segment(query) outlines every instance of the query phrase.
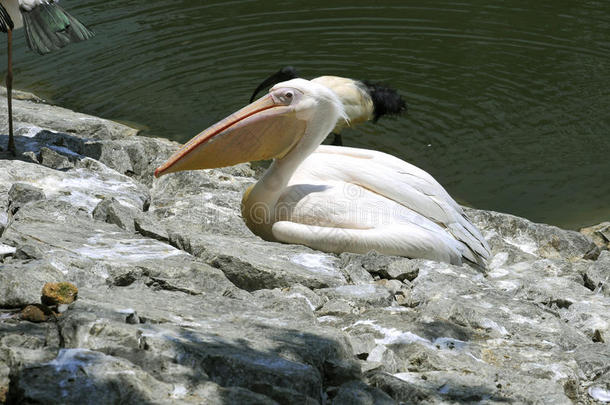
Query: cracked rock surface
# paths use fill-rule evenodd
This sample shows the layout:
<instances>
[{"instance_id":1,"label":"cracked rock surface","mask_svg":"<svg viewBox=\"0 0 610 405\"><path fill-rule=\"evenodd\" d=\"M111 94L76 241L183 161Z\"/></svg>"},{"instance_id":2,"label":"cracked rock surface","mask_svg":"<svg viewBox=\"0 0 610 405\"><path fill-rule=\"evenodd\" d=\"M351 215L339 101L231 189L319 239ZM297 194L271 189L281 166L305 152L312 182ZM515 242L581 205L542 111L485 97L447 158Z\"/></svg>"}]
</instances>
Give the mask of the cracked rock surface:
<instances>
[{"instance_id":1,"label":"cracked rock surface","mask_svg":"<svg viewBox=\"0 0 610 405\"><path fill-rule=\"evenodd\" d=\"M164 404L368 404L515 403L590 404L610 402L610 252L584 235L505 214L469 209L468 213L490 243L493 255L487 270L376 254L327 254L301 246L266 242L251 234L241 219L239 208L242 192L257 179L250 165L169 175L153 181L152 171L180 146L170 141L137 136L136 129L46 104L34 96L23 94L14 102L19 159L0 158L0 403L90 404L137 403ZM57 315L32 322L19 316L24 307L40 304L41 288L47 283L72 282L78 289L78 299ZM0 94L0 122L6 122L6 101ZM5 146L8 136L0 134L0 145Z\"/></svg>"}]
</instances>

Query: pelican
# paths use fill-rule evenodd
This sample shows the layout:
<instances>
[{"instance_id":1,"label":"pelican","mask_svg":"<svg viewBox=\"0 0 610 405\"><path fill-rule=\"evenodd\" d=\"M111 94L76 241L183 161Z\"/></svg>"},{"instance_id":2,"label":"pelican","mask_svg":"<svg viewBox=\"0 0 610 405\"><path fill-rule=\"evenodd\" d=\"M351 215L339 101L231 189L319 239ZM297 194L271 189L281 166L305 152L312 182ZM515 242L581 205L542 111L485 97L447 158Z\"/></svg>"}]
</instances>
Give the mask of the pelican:
<instances>
[{"instance_id":1,"label":"pelican","mask_svg":"<svg viewBox=\"0 0 610 405\"><path fill-rule=\"evenodd\" d=\"M16 152L13 134L12 111L12 82L13 78L12 65L12 31L25 26L26 41L30 49L41 55L57 50L72 42L82 41L90 38L94 35L93 32L59 6L56 0L0 0L0 31L7 33L7 48L8 66L6 79L9 131L8 151L15 157Z\"/></svg>"},{"instance_id":2,"label":"pelican","mask_svg":"<svg viewBox=\"0 0 610 405\"><path fill-rule=\"evenodd\" d=\"M371 120L375 123L382 115L395 115L407 110L406 103L395 90L377 83L362 81L336 76L322 76L312 79L312 81L328 87L335 92L343 104L348 120L339 120L332 131L334 135L332 145L343 146L341 132L343 128ZM250 99L251 104L260 91L277 83L293 79L298 77L296 70L291 66L286 66L263 81L255 90Z\"/></svg>"},{"instance_id":3,"label":"pelican","mask_svg":"<svg viewBox=\"0 0 610 405\"><path fill-rule=\"evenodd\" d=\"M459 264L465 259L484 266L490 254L489 247L479 231L466 217L462 209L428 173L393 156L376 151L320 144L338 120L347 118L343 103L332 90L313 81L294 79L274 86L268 94L208 128L188 142L155 171L155 177L181 171L223 167L249 161L273 159L272 164L259 181L245 192L242 201L242 216L251 231L265 240L305 245L318 250L334 253L348 252L363 253L373 250L386 254L429 259Z\"/></svg>"}]
</instances>

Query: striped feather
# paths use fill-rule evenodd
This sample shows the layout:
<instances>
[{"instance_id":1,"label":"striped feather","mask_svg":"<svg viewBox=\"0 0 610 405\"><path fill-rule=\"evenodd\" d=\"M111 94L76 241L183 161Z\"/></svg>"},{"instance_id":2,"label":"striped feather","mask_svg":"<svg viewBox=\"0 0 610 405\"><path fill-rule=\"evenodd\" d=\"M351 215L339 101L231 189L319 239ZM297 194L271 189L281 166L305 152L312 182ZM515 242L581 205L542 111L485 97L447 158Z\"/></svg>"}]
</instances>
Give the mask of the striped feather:
<instances>
[{"instance_id":1,"label":"striped feather","mask_svg":"<svg viewBox=\"0 0 610 405\"><path fill-rule=\"evenodd\" d=\"M28 11L22 8L21 12L23 17L27 44L34 51L42 55L59 49L72 42L77 42L87 40L94 36L93 32L75 18L68 13L55 2L51 3L44 3L37 6Z\"/></svg>"},{"instance_id":2,"label":"striped feather","mask_svg":"<svg viewBox=\"0 0 610 405\"><path fill-rule=\"evenodd\" d=\"M14 29L14 24L7 10L0 3L0 31L6 33L9 29L12 30Z\"/></svg>"}]
</instances>

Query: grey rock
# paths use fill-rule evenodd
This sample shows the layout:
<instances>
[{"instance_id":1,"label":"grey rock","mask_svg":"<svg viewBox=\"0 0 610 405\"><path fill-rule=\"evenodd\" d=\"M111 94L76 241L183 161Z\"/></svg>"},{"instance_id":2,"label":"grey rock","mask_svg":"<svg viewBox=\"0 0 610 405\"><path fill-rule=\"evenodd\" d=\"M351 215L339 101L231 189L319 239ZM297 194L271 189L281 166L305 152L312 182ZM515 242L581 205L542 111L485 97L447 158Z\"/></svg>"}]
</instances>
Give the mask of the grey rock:
<instances>
[{"instance_id":1,"label":"grey rock","mask_svg":"<svg viewBox=\"0 0 610 405\"><path fill-rule=\"evenodd\" d=\"M9 391L9 387L10 381L9 377L10 373L10 369L4 361L0 360L0 403L6 403L7 399L7 395Z\"/></svg>"},{"instance_id":2,"label":"grey rock","mask_svg":"<svg viewBox=\"0 0 610 405\"><path fill-rule=\"evenodd\" d=\"M589 227L582 228L579 232L590 238L600 249L604 249L606 250L610 249L610 222L602 222L602 223Z\"/></svg>"},{"instance_id":3,"label":"grey rock","mask_svg":"<svg viewBox=\"0 0 610 405\"><path fill-rule=\"evenodd\" d=\"M610 344L605 343L590 343L585 345L579 346L576 350L575 359L579 367L588 379L595 380L606 373L610 372Z\"/></svg>"},{"instance_id":4,"label":"grey rock","mask_svg":"<svg viewBox=\"0 0 610 405\"><path fill-rule=\"evenodd\" d=\"M194 234L211 233L232 236L254 237L241 218L240 208L242 192L256 180L251 177L243 176L252 173L245 167L241 170L232 172L226 169L218 170L207 170L177 173L157 179L153 182L150 211L163 226L171 232L178 232L185 235Z\"/></svg>"},{"instance_id":5,"label":"grey rock","mask_svg":"<svg viewBox=\"0 0 610 405\"><path fill-rule=\"evenodd\" d=\"M38 259L42 259L44 255L42 251L39 246L28 244L27 243L19 246L15 253L15 258L21 260Z\"/></svg>"},{"instance_id":6,"label":"grey rock","mask_svg":"<svg viewBox=\"0 0 610 405\"><path fill-rule=\"evenodd\" d=\"M610 251L603 251L596 262L586 268L583 275L585 287L595 292L600 292L610 298Z\"/></svg>"},{"instance_id":7,"label":"grey rock","mask_svg":"<svg viewBox=\"0 0 610 405\"><path fill-rule=\"evenodd\" d=\"M15 254L17 249L14 247L8 245L2 244L0 244L0 259L2 259L8 256L11 256Z\"/></svg>"},{"instance_id":8,"label":"grey rock","mask_svg":"<svg viewBox=\"0 0 610 405\"><path fill-rule=\"evenodd\" d=\"M42 147L40 150L39 157L38 159L41 164L47 167L58 170L65 170L70 169L74 167L74 163L65 155L61 154L54 150L47 147Z\"/></svg>"},{"instance_id":9,"label":"grey rock","mask_svg":"<svg viewBox=\"0 0 610 405\"><path fill-rule=\"evenodd\" d=\"M92 213L93 217L98 220L117 225L122 229L129 231L135 231L135 218L140 212L134 208L124 205L111 196L110 198L104 198L95 208Z\"/></svg>"},{"instance_id":10,"label":"grey rock","mask_svg":"<svg viewBox=\"0 0 610 405\"><path fill-rule=\"evenodd\" d=\"M610 402L610 373L606 373L596 379L594 383L586 387L586 392L590 398L598 402L595 403L606 403Z\"/></svg>"},{"instance_id":11,"label":"grey rock","mask_svg":"<svg viewBox=\"0 0 610 405\"><path fill-rule=\"evenodd\" d=\"M267 288L277 288L288 287L294 284L300 284L313 289L341 285L346 282L341 272L335 267L336 257L301 246L266 242L256 238L247 238L208 234L188 235L173 233L170 238L172 244L202 259L213 267L220 269L237 287L249 291Z\"/></svg>"},{"instance_id":12,"label":"grey rock","mask_svg":"<svg viewBox=\"0 0 610 405\"><path fill-rule=\"evenodd\" d=\"M141 215L134 218L134 227L137 232L143 236L161 241L161 242L169 243L169 235L165 227L160 224L152 218L148 216Z\"/></svg>"},{"instance_id":13,"label":"grey rock","mask_svg":"<svg viewBox=\"0 0 610 405\"><path fill-rule=\"evenodd\" d=\"M9 221L8 214L5 212L0 211L0 236L1 236ZM0 203L0 209L6 209L9 201L5 201L4 204Z\"/></svg>"},{"instance_id":14,"label":"grey rock","mask_svg":"<svg viewBox=\"0 0 610 405\"><path fill-rule=\"evenodd\" d=\"M377 363L382 365L381 370L391 373L396 373L399 367L398 362L393 350L384 345L378 345L373 348L369 353L366 359L368 363L369 362Z\"/></svg>"},{"instance_id":15,"label":"grey rock","mask_svg":"<svg viewBox=\"0 0 610 405\"><path fill-rule=\"evenodd\" d=\"M317 289L316 293L326 297L329 299L344 299L357 305L386 306L392 304L392 293L385 288L374 284L369 284L367 285L346 285L330 288Z\"/></svg>"},{"instance_id":16,"label":"grey rock","mask_svg":"<svg viewBox=\"0 0 610 405\"><path fill-rule=\"evenodd\" d=\"M351 253L343 253L340 255L341 263L341 268L347 280L352 284L368 284L373 283L374 279L367 269L365 269L362 263L362 255L353 254Z\"/></svg>"},{"instance_id":17,"label":"grey rock","mask_svg":"<svg viewBox=\"0 0 610 405\"><path fill-rule=\"evenodd\" d=\"M309 288L299 284L296 284L282 291L286 294L286 298L304 299L308 306L314 311L322 307L324 303L324 299L317 294Z\"/></svg>"},{"instance_id":18,"label":"grey rock","mask_svg":"<svg viewBox=\"0 0 610 405\"><path fill-rule=\"evenodd\" d=\"M241 195L261 175L261 164L174 174L153 180L153 170L180 146L172 141L134 136L134 129L45 104L26 94L17 103L16 133L21 160L0 161L0 242L10 251L0 259L0 356L0 400L5 393L10 403L111 401L161 403L423 403L591 403L602 400L610 389L608 342L610 338L610 304L606 281L608 255L583 235L504 214L467 209L490 243L493 253L487 269L381 255L376 253L331 255L300 246L265 242L250 233L240 215ZM43 283L65 281L78 285L80 298L47 323L33 324L16 316L24 305L38 303ZM45 198L29 200L9 216L9 189L17 182L40 189ZM591 235L604 238L603 226Z\"/></svg>"},{"instance_id":19,"label":"grey rock","mask_svg":"<svg viewBox=\"0 0 610 405\"><path fill-rule=\"evenodd\" d=\"M360 333L356 334L347 334L354 353L359 359L367 359L372 350L378 345L375 342L375 333Z\"/></svg>"},{"instance_id":20,"label":"grey rock","mask_svg":"<svg viewBox=\"0 0 610 405\"><path fill-rule=\"evenodd\" d=\"M332 404L343 405L392 405L397 403L391 397L379 389L371 387L360 381L351 381L342 385L339 389L337 395L332 399Z\"/></svg>"},{"instance_id":21,"label":"grey rock","mask_svg":"<svg viewBox=\"0 0 610 405\"><path fill-rule=\"evenodd\" d=\"M90 404L107 403L152 403L161 398L166 400L172 393L173 387L169 384L156 380L148 374L124 359L106 355L102 353L83 349L61 349L56 358L45 364L30 366L23 369L15 379L14 392L18 393L11 399L17 403L42 403L53 404L76 403Z\"/></svg>"},{"instance_id":22,"label":"grey rock","mask_svg":"<svg viewBox=\"0 0 610 405\"><path fill-rule=\"evenodd\" d=\"M382 275L388 278L402 281L406 280L411 281L415 279L418 275L419 269L416 262L410 260L406 260L398 260L391 263L389 265L382 273Z\"/></svg>"},{"instance_id":23,"label":"grey rock","mask_svg":"<svg viewBox=\"0 0 610 405\"><path fill-rule=\"evenodd\" d=\"M348 315L357 311L353 303L349 301L344 299L339 298L337 299L331 299L322 306L317 312L318 316L335 316Z\"/></svg>"},{"instance_id":24,"label":"grey rock","mask_svg":"<svg viewBox=\"0 0 610 405\"><path fill-rule=\"evenodd\" d=\"M389 280L385 279L382 279L375 281L375 284L381 286L385 288L393 295L403 288L403 283L398 280L394 279Z\"/></svg>"},{"instance_id":25,"label":"grey rock","mask_svg":"<svg viewBox=\"0 0 610 405\"><path fill-rule=\"evenodd\" d=\"M56 325L52 323L34 323L17 321L18 317L8 318L4 317L0 323L0 364L5 363L11 370L12 375L24 367L48 362L55 358L61 342L59 334Z\"/></svg>"},{"instance_id":26,"label":"grey rock","mask_svg":"<svg viewBox=\"0 0 610 405\"><path fill-rule=\"evenodd\" d=\"M535 403L572 404L571 400L563 393L563 387L559 385L554 385L545 380L531 378L525 383L516 381L505 375L489 376L483 379L458 371L452 372L435 371L422 374L406 372L393 375L377 371L371 371L368 377L369 384L376 386L391 395L393 399L407 403L418 403L433 404L475 402L483 401L487 403L504 403L512 401L520 403Z\"/></svg>"},{"instance_id":27,"label":"grey rock","mask_svg":"<svg viewBox=\"0 0 610 405\"><path fill-rule=\"evenodd\" d=\"M33 102L29 99L16 99L13 104L13 122L17 133L22 129L40 128L68 134L96 139L122 139L137 134L137 130L118 123L84 114L78 113L67 109L38 102ZM1 133L7 133L7 114L6 101L5 97L0 97L0 124ZM16 141L18 148L28 141L27 137L16 136Z\"/></svg>"},{"instance_id":28,"label":"grey rock","mask_svg":"<svg viewBox=\"0 0 610 405\"><path fill-rule=\"evenodd\" d=\"M504 248L508 245L512 245L527 254L539 256L545 258L553 258L576 259L582 258L596 251L596 245L584 235L574 231L563 230L557 227L543 224L537 224L522 218L511 215L489 211L466 209L467 214L482 231L485 237L490 243L493 253Z\"/></svg>"},{"instance_id":29,"label":"grey rock","mask_svg":"<svg viewBox=\"0 0 610 405\"><path fill-rule=\"evenodd\" d=\"M40 302L41 290L45 283L62 281L63 274L58 270L46 263L35 261L25 263L16 261L0 266L0 308L21 308L27 305Z\"/></svg>"},{"instance_id":30,"label":"grey rock","mask_svg":"<svg viewBox=\"0 0 610 405\"><path fill-rule=\"evenodd\" d=\"M35 188L34 195L40 197L40 189L49 200L61 200L90 213L104 197L113 197L126 205L141 209L149 198L148 191L144 186L96 161L87 158L78 162L79 167L65 172L55 170L39 165L17 161L0 161L0 205L8 206L8 191L15 182ZM2 201L2 194L7 195L6 200Z\"/></svg>"},{"instance_id":31,"label":"grey rock","mask_svg":"<svg viewBox=\"0 0 610 405\"><path fill-rule=\"evenodd\" d=\"M22 206L30 202L44 199L45 197L43 190L30 184L24 183L14 183L11 187L8 193L9 201L9 208L12 214L16 213Z\"/></svg>"}]
</instances>

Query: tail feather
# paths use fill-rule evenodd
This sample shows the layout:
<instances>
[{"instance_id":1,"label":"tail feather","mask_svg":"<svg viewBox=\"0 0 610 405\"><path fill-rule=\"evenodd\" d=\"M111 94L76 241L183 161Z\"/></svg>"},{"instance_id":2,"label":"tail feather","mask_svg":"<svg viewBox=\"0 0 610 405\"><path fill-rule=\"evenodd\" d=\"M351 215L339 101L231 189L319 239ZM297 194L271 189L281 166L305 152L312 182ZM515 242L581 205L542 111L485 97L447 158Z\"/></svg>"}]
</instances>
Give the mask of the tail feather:
<instances>
[{"instance_id":1,"label":"tail feather","mask_svg":"<svg viewBox=\"0 0 610 405\"><path fill-rule=\"evenodd\" d=\"M21 10L24 22L27 44L34 51L40 54L45 54L59 49L72 42L77 42L87 40L94 36L93 32L83 24L68 13L55 2L40 4L30 10Z\"/></svg>"},{"instance_id":2,"label":"tail feather","mask_svg":"<svg viewBox=\"0 0 610 405\"><path fill-rule=\"evenodd\" d=\"M376 122L382 115L394 115L399 114L407 110L407 106L404 100L396 90L381 84L368 81L363 81L364 84L370 95L374 105L374 116L373 121Z\"/></svg>"},{"instance_id":3,"label":"tail feather","mask_svg":"<svg viewBox=\"0 0 610 405\"><path fill-rule=\"evenodd\" d=\"M13 31L14 25L14 24L7 10L0 3L0 32L2 32L6 33L9 29Z\"/></svg>"}]
</instances>

